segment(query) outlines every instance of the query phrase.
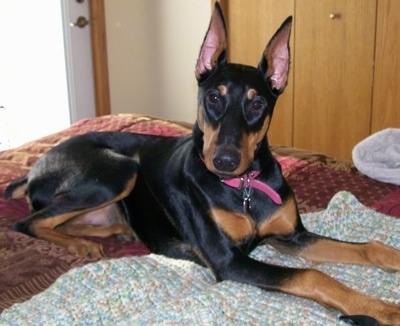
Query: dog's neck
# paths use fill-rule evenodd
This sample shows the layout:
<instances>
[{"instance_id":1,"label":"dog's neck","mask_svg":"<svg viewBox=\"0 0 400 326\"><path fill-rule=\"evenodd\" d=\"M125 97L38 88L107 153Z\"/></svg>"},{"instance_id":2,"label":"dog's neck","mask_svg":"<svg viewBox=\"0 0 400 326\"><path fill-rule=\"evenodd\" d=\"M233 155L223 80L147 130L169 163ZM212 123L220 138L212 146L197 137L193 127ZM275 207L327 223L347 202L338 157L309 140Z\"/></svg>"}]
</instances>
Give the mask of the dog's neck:
<instances>
[{"instance_id":1,"label":"dog's neck","mask_svg":"<svg viewBox=\"0 0 400 326\"><path fill-rule=\"evenodd\" d=\"M260 170L255 170L246 173L238 177L230 178L222 178L220 181L229 186L243 191L248 193L249 197L253 188L258 190L262 192L268 196L275 204L280 205L282 204L282 200L279 194L272 188L267 184L263 182L256 179L261 172Z\"/></svg>"}]
</instances>

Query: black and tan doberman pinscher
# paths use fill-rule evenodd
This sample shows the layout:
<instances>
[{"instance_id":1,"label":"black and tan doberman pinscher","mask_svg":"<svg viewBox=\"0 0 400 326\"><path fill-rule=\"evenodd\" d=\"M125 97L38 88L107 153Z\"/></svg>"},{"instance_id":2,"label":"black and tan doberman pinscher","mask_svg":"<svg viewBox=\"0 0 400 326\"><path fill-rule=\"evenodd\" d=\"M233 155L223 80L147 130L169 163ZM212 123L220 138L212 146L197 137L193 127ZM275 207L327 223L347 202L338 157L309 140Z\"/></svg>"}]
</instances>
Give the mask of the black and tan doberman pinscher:
<instances>
[{"instance_id":1,"label":"black and tan doberman pinscher","mask_svg":"<svg viewBox=\"0 0 400 326\"><path fill-rule=\"evenodd\" d=\"M175 258L188 259L210 268L218 281L229 280L246 283L268 290L280 291L314 300L325 306L334 308L346 315L369 315L382 324L400 325L400 305L381 301L358 293L315 269L297 269L271 265L254 260L247 255L258 245L267 243L286 253L302 256L314 262L339 262L374 265L393 271L400 271L400 252L376 242L359 244L336 241L308 232L301 222L293 192L283 177L279 164L271 154L266 136L276 100L287 84L289 68L289 40L292 22L290 16L281 26L267 45L257 68L239 64L227 63L226 53L227 37L222 11L217 3L197 61L195 72L198 83L198 117L190 136L176 137L164 137L114 132L89 133L72 138L60 144L41 157L26 176L10 184L6 190L7 198L16 198L26 194L32 209L32 214L14 225L15 230L64 246L71 252L81 256L102 257L104 253L101 246L81 236L107 236L116 235L127 239L137 237L154 252Z\"/></svg>"}]
</instances>

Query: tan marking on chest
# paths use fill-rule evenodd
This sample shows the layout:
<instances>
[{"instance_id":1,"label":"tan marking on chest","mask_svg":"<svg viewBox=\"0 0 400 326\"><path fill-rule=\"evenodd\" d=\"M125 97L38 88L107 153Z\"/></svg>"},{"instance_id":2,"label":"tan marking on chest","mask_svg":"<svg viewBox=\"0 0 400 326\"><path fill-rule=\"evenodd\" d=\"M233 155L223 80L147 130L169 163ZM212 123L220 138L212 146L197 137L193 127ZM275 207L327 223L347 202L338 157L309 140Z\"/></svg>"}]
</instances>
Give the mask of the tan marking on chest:
<instances>
[{"instance_id":1,"label":"tan marking on chest","mask_svg":"<svg viewBox=\"0 0 400 326\"><path fill-rule=\"evenodd\" d=\"M297 209L295 200L292 198L287 201L270 216L268 217L262 222L257 227L258 231L257 232L260 237L264 237L270 235L277 235L281 234L284 235L292 233L295 229L297 222Z\"/></svg>"},{"instance_id":2,"label":"tan marking on chest","mask_svg":"<svg viewBox=\"0 0 400 326\"><path fill-rule=\"evenodd\" d=\"M212 209L210 213L211 217L222 230L234 241L239 242L245 240L246 238L254 236L256 232L254 222L250 217L243 214L228 211L221 209Z\"/></svg>"}]
</instances>

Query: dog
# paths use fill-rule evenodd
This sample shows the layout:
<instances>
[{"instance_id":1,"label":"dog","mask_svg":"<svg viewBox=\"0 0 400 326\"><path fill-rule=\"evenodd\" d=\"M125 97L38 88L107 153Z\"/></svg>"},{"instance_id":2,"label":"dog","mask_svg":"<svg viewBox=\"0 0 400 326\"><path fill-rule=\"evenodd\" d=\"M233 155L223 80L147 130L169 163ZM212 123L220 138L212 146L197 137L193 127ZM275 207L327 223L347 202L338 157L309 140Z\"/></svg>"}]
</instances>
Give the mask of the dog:
<instances>
[{"instance_id":1,"label":"dog","mask_svg":"<svg viewBox=\"0 0 400 326\"><path fill-rule=\"evenodd\" d=\"M372 265L394 271L400 271L400 251L377 242L365 243L348 243L320 236L307 231L301 221L293 191L283 176L279 164L270 152L267 134L276 101L287 85L290 62L289 42L293 17L287 18L268 43L257 67L226 62L227 33L221 6L216 2L195 68L195 74L198 84L198 116L191 135L179 137L165 137L118 132L95 132L74 137L56 146L39 159L26 176L12 182L5 191L6 198L18 198L25 195L31 207L31 215L15 223L14 229L25 234L53 242L80 256L99 258L105 255L101 245L83 238L83 236L117 236L126 240L138 238L153 252L179 259L188 259L211 269L217 281L230 280L250 284L266 290L279 291L313 300L325 306L339 310L351 321L359 320L365 324L368 319L386 325L400 325L400 305L386 302L358 293L319 271L312 269L298 269L271 265L251 259L248 255L256 246L266 243L286 253L301 256L314 262L338 262Z\"/></svg>"}]
</instances>

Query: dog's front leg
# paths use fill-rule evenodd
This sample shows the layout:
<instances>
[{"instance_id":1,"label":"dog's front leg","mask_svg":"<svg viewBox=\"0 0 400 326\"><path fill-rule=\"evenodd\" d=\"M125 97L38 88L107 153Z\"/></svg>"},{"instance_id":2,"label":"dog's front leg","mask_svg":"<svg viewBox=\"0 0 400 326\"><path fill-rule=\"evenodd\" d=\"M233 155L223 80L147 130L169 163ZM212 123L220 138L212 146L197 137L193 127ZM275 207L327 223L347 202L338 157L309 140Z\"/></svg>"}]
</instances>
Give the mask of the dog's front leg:
<instances>
[{"instance_id":1,"label":"dog's front leg","mask_svg":"<svg viewBox=\"0 0 400 326\"><path fill-rule=\"evenodd\" d=\"M343 242L325 238L321 238L314 241L301 250L299 254L304 257L310 260L318 263L323 262L338 262L360 264L374 266L393 271L400 271L400 251L394 248L385 245L377 241L373 241L368 243L355 243Z\"/></svg>"},{"instance_id":2,"label":"dog's front leg","mask_svg":"<svg viewBox=\"0 0 400 326\"><path fill-rule=\"evenodd\" d=\"M368 243L353 243L340 241L320 236L304 230L295 232L287 236L273 236L265 241L281 251L289 254L301 256L316 263L333 262L360 264L374 266L393 271L400 271L400 251L375 241ZM283 291L297 295L310 298L323 304L337 309L345 314L354 315L365 315L373 317L384 325L400 325L400 306L388 303L360 294L329 278L325 275L315 270L305 270L295 274L289 281L283 284Z\"/></svg>"},{"instance_id":3,"label":"dog's front leg","mask_svg":"<svg viewBox=\"0 0 400 326\"><path fill-rule=\"evenodd\" d=\"M313 300L324 306L336 309L346 315L364 315L374 317L381 325L400 325L400 305L387 303L375 298L370 297L357 292L344 285L327 275L319 271L312 269L294 269L264 264L238 253L235 258L230 261L227 268L222 269L221 279L228 279L240 282L247 283L269 290L275 290Z\"/></svg>"},{"instance_id":4,"label":"dog's front leg","mask_svg":"<svg viewBox=\"0 0 400 326\"><path fill-rule=\"evenodd\" d=\"M308 269L297 271L291 278L282 284L282 291L288 293L301 297L311 299L325 306L337 309L347 316L352 316L356 315L373 317L378 321L380 325L400 325L400 305L388 303L372 297L364 295L353 290L321 272L313 269Z\"/></svg>"},{"instance_id":5,"label":"dog's front leg","mask_svg":"<svg viewBox=\"0 0 400 326\"><path fill-rule=\"evenodd\" d=\"M358 264L374 266L393 271L400 271L400 250L387 246L377 241L373 241L368 243L360 243L346 242L320 236L307 231L302 232L296 232L288 236L275 236L266 240L267 243L275 247L279 250L286 253L298 255L316 263L332 262Z\"/></svg>"}]
</instances>

